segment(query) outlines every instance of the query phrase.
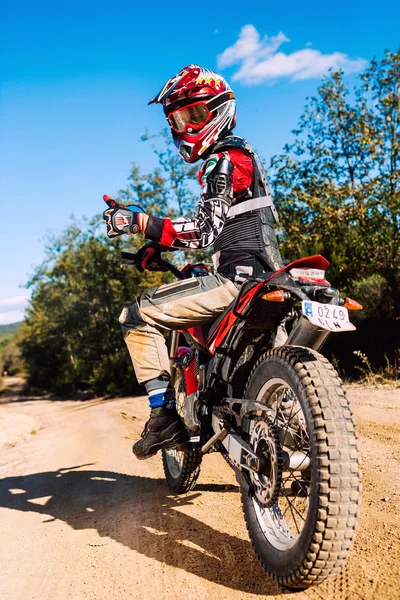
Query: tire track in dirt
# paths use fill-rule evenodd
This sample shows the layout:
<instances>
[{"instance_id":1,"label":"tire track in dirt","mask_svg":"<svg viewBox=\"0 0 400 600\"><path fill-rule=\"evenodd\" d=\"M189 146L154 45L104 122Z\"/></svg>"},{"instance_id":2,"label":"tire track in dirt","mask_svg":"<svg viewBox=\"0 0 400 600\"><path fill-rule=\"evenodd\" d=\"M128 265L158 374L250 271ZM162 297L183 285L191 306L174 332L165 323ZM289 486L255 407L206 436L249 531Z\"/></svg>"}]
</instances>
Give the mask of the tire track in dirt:
<instances>
[{"instance_id":1,"label":"tire track in dirt","mask_svg":"<svg viewBox=\"0 0 400 600\"><path fill-rule=\"evenodd\" d=\"M264 575L256 560L247 537L237 485L232 472L219 455L213 453L204 460L199 483L194 491L182 497L171 497L166 488L159 457L137 462L130 452L131 441L139 435L148 410L144 398L81 402L9 401L0 405L0 423L14 426L12 437L0 451L0 558L1 562L0 593L2 600L105 599L175 600L196 595L206 599L237 600L261 599L278 600L282 595L293 600L390 600L398 596L400 541L399 502L400 482L400 390L374 390L350 388L349 393L359 424L364 490L360 525L353 552L346 567L339 576L315 588L295 593L282 589ZM36 434L26 441L18 428L28 426L39 421Z\"/></svg>"}]
</instances>

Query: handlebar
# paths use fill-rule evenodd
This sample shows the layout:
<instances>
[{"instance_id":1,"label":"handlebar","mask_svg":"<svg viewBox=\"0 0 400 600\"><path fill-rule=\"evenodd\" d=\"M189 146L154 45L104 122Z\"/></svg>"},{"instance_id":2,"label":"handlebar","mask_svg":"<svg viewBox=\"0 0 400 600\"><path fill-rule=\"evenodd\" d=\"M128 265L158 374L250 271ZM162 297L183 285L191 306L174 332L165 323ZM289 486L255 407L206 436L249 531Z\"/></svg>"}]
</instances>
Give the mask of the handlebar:
<instances>
[{"instance_id":1,"label":"handlebar","mask_svg":"<svg viewBox=\"0 0 400 600\"><path fill-rule=\"evenodd\" d=\"M149 270L153 270L170 271L177 279L182 280L187 278L189 276L186 274L181 272L176 266L169 262L161 258L161 250L157 250L152 258L152 262L157 264L161 269L147 269ZM129 262L124 264L137 266L137 255L133 253L122 251L120 255L122 260L130 261Z\"/></svg>"}]
</instances>

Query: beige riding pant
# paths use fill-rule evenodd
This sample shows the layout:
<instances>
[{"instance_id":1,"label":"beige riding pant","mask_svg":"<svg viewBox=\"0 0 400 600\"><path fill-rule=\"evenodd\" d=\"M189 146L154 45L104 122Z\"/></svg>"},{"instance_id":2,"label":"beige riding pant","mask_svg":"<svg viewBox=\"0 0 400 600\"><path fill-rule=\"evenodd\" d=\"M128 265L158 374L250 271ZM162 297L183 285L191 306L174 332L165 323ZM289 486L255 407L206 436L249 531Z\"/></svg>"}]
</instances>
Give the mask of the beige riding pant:
<instances>
[{"instance_id":1,"label":"beige riding pant","mask_svg":"<svg viewBox=\"0 0 400 600\"><path fill-rule=\"evenodd\" d=\"M218 274L188 279L164 285L146 291L129 307L124 308L119 318L127 345L139 383L144 383L165 373L170 374L170 364L163 331L185 329L214 321L236 297L238 293L238 288L234 283Z\"/></svg>"}]
</instances>

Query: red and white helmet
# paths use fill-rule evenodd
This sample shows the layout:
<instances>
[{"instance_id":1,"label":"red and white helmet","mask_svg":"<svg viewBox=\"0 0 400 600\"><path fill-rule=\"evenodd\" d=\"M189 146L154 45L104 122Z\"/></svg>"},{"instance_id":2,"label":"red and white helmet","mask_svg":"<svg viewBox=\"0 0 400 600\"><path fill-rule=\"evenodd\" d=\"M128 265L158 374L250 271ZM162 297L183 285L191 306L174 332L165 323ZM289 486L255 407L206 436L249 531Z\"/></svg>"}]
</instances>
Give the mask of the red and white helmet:
<instances>
[{"instance_id":1,"label":"red and white helmet","mask_svg":"<svg viewBox=\"0 0 400 600\"><path fill-rule=\"evenodd\" d=\"M161 90L148 104L161 103L172 131L173 138L179 152L186 162L192 163L196 161L223 135L232 130L236 123L236 104L233 92L227 82L221 76L210 70L193 64L186 67L172 78L168 80Z\"/></svg>"}]
</instances>

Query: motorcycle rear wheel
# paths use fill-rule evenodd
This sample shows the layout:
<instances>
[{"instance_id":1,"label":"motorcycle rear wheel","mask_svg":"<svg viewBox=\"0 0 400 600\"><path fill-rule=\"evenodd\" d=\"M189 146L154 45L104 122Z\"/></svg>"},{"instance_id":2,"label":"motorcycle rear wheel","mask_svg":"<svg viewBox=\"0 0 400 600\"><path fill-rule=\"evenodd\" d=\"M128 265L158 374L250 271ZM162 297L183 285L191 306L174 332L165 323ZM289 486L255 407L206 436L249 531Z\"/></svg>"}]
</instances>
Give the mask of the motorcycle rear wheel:
<instances>
[{"instance_id":1,"label":"motorcycle rear wheel","mask_svg":"<svg viewBox=\"0 0 400 600\"><path fill-rule=\"evenodd\" d=\"M321 354L304 347L282 347L268 351L255 363L247 383L244 397L264 403L275 410L275 418L272 425L270 417L256 417L253 432L253 449L260 448L260 439L256 437L269 427L270 437L277 436L277 455L271 463L274 467L273 478L275 493L271 495L272 478L252 476L255 484L249 491L242 486L242 505L250 539L259 561L268 575L283 586L296 589L304 589L338 573L347 560L356 532L360 489L357 445L352 414L341 381L333 367ZM288 456L296 451L304 457L306 470L288 470Z\"/></svg>"},{"instance_id":2,"label":"motorcycle rear wheel","mask_svg":"<svg viewBox=\"0 0 400 600\"><path fill-rule=\"evenodd\" d=\"M200 474L200 468L202 460L202 456L197 452L193 450L186 450L173 449L169 450L162 450L163 468L169 490L174 494L184 494L194 489ZM178 367L176 372L175 385L176 407L178 412L183 418L184 402L186 394L185 380L182 370Z\"/></svg>"}]
</instances>

